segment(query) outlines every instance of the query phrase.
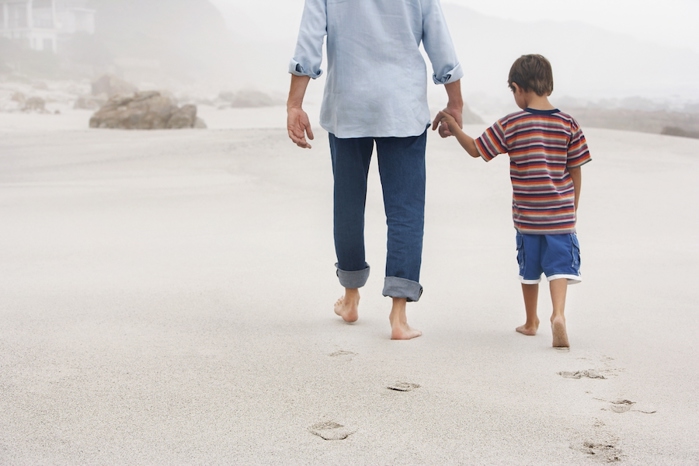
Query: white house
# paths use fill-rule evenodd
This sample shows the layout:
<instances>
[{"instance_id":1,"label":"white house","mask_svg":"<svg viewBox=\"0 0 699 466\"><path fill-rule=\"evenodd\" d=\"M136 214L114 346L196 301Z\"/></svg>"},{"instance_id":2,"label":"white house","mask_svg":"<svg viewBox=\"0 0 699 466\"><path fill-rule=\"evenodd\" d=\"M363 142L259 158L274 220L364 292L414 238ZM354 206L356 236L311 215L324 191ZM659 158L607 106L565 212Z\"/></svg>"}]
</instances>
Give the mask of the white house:
<instances>
[{"instance_id":1,"label":"white house","mask_svg":"<svg viewBox=\"0 0 699 466\"><path fill-rule=\"evenodd\" d=\"M58 48L58 44L62 36L81 32L93 34L95 30L95 10L89 7L89 0L0 0L0 36L20 42L35 50L49 50L55 53Z\"/></svg>"}]
</instances>

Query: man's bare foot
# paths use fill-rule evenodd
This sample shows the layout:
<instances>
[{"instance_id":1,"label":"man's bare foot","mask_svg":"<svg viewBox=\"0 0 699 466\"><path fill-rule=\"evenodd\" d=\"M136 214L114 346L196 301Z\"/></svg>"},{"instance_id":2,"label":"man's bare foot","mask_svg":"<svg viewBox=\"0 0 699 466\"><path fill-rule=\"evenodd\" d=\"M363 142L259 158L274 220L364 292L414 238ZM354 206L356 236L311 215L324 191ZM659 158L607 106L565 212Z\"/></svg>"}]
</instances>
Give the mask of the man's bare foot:
<instances>
[{"instance_id":1,"label":"man's bare foot","mask_svg":"<svg viewBox=\"0 0 699 466\"><path fill-rule=\"evenodd\" d=\"M394 325L392 322L392 329L391 340L408 340L416 338L421 336L422 332L419 330L411 328L407 323L399 324Z\"/></svg>"},{"instance_id":2,"label":"man's bare foot","mask_svg":"<svg viewBox=\"0 0 699 466\"><path fill-rule=\"evenodd\" d=\"M556 348L567 348L570 346L567 334L565 320L563 317L556 317L551 320L553 339L552 346Z\"/></svg>"},{"instance_id":3,"label":"man's bare foot","mask_svg":"<svg viewBox=\"0 0 699 466\"><path fill-rule=\"evenodd\" d=\"M334 312L339 316L346 322L351 323L358 321L358 308L359 298L358 294L356 297L346 295L338 299L334 306Z\"/></svg>"},{"instance_id":4,"label":"man's bare foot","mask_svg":"<svg viewBox=\"0 0 699 466\"><path fill-rule=\"evenodd\" d=\"M523 325L516 328L516 332L529 336L535 336L537 332L539 325L539 320L537 319L534 323L527 322Z\"/></svg>"},{"instance_id":5,"label":"man's bare foot","mask_svg":"<svg viewBox=\"0 0 699 466\"><path fill-rule=\"evenodd\" d=\"M406 309L406 299L402 298L393 298L393 306L389 318L392 330L391 335L391 340L409 340L423 335L421 331L410 327L407 322Z\"/></svg>"}]
</instances>

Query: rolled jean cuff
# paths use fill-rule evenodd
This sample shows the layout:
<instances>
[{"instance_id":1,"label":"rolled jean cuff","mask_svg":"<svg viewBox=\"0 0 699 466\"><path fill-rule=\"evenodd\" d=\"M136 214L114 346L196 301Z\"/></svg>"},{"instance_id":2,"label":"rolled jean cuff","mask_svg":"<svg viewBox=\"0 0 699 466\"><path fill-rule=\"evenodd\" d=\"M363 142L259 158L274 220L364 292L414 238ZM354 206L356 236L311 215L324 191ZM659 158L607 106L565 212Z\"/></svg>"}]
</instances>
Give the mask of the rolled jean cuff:
<instances>
[{"instance_id":1,"label":"rolled jean cuff","mask_svg":"<svg viewBox=\"0 0 699 466\"><path fill-rule=\"evenodd\" d=\"M345 288L354 289L363 287L366 283L369 277L370 273L370 267L367 265L366 269L355 271L345 271L338 268L336 263L337 275L339 279L341 285Z\"/></svg>"},{"instance_id":2,"label":"rolled jean cuff","mask_svg":"<svg viewBox=\"0 0 699 466\"><path fill-rule=\"evenodd\" d=\"M423 292L423 288L418 282L398 277L386 277L384 283L383 296L395 298L406 298L410 302L417 302L420 298Z\"/></svg>"}]
</instances>

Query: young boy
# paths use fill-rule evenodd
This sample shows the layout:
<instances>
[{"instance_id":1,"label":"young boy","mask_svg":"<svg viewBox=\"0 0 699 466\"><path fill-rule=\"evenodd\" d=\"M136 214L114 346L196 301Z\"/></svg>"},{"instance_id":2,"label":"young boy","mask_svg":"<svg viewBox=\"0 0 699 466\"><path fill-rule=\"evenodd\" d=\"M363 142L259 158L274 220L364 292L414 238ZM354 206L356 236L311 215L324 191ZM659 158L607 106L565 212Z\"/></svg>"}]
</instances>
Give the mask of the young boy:
<instances>
[{"instance_id":1,"label":"young boy","mask_svg":"<svg viewBox=\"0 0 699 466\"><path fill-rule=\"evenodd\" d=\"M577 122L569 115L553 107L547 98L553 92L553 73L549 61L541 55L524 55L515 61L510 70L508 82L516 103L523 110L506 116L498 121L475 140L465 134L451 115L442 111L438 117L471 156L489 161L499 154L508 153L510 158L510 172L513 189L513 216L516 233L517 255L526 313L526 323L516 329L520 334L534 336L540 323L537 314L538 286L543 272L549 281L553 310L551 321L554 347L569 347L564 311L567 285L580 282L580 250L575 228L577 211L581 188L581 166L591 160L585 137Z\"/></svg>"}]
</instances>

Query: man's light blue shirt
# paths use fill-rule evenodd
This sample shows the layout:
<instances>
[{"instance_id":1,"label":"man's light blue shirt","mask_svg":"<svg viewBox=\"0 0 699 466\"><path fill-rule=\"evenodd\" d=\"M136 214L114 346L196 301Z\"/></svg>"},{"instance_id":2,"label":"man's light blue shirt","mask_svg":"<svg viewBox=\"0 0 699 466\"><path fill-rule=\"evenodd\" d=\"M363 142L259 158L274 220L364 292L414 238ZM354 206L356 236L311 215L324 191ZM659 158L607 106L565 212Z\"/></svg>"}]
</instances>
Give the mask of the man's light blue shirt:
<instances>
[{"instance_id":1,"label":"man's light blue shirt","mask_svg":"<svg viewBox=\"0 0 699 466\"><path fill-rule=\"evenodd\" d=\"M295 54L290 63L289 73L316 78L322 74L321 65L324 39L327 35L328 70L320 119L321 127L340 138L373 137L405 137L421 135L431 121L427 98L427 69L420 48L422 42L434 70L433 79L436 84L445 84L459 80L463 74L438 0L306 0Z\"/></svg>"}]
</instances>

